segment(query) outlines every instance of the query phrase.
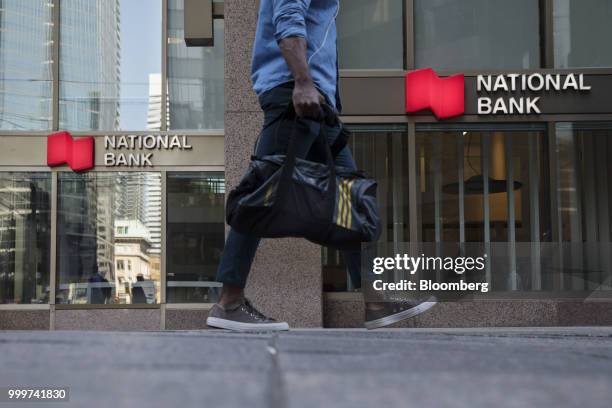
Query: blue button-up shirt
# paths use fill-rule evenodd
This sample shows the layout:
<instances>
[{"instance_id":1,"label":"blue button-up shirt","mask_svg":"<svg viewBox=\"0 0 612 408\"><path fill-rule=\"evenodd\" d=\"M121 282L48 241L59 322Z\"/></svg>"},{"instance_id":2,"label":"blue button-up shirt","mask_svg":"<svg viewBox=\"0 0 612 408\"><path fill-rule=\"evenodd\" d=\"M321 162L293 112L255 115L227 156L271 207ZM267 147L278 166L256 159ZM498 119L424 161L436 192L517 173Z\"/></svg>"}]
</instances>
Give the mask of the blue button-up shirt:
<instances>
[{"instance_id":1,"label":"blue button-up shirt","mask_svg":"<svg viewBox=\"0 0 612 408\"><path fill-rule=\"evenodd\" d=\"M281 84L292 81L293 77L281 53L278 42L286 37L301 37L307 39L307 59L315 86L327 97L328 101L340 109L337 88L338 76L335 21L340 5L338 0L261 0L256 36L253 50L252 69L252 81L255 92L259 95Z\"/></svg>"}]
</instances>

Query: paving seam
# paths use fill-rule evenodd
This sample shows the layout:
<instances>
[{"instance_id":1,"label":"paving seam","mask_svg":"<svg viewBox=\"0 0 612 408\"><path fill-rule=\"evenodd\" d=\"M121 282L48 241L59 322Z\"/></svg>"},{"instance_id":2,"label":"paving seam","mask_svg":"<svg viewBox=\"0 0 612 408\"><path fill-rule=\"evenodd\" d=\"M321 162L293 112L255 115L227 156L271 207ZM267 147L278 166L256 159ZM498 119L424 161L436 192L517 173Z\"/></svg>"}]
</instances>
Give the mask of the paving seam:
<instances>
[{"instance_id":1,"label":"paving seam","mask_svg":"<svg viewBox=\"0 0 612 408\"><path fill-rule=\"evenodd\" d=\"M268 406L271 408L287 408L288 406L287 391L284 377L280 365L280 359L279 355L280 351L278 345L278 334L274 334L269 340L266 348L267 352L271 359L271 366L268 378Z\"/></svg>"}]
</instances>

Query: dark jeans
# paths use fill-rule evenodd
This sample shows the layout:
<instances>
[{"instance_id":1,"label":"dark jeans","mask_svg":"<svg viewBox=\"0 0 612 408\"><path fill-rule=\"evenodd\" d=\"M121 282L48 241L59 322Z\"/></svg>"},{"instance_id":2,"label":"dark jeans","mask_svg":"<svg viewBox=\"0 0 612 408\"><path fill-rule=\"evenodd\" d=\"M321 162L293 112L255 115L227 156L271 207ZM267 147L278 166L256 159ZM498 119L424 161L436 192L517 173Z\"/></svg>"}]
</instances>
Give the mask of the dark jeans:
<instances>
[{"instance_id":1,"label":"dark jeans","mask_svg":"<svg viewBox=\"0 0 612 408\"><path fill-rule=\"evenodd\" d=\"M292 98L292 87L288 84L274 88L262 95L259 99L260 104L264 112L264 124L256 148L256 156L279 154L284 154L288 145L288 139L292 129L296 124L293 119L285 119L283 115ZM248 275L257 249L260 241L258 237L242 234L230 229L219 266L216 281L245 288ZM319 162L325 162L325 156L315 143L320 131L320 126L327 126L316 121L297 119L297 157ZM352 283L356 287L361 287L360 258L360 251L345 251L345 257ZM345 147L335 158L335 165L355 169L356 166L349 148ZM340 126L328 127L327 132L329 143L333 143L340 131Z\"/></svg>"}]
</instances>

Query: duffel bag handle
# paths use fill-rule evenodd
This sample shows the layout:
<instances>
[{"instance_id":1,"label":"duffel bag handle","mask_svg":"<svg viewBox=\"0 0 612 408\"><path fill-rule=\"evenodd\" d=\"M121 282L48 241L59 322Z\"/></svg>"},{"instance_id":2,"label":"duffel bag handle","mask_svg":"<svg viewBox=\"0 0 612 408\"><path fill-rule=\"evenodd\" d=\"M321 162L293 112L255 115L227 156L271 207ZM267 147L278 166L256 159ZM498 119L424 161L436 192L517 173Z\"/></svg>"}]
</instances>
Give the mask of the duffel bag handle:
<instances>
[{"instance_id":1,"label":"duffel bag handle","mask_svg":"<svg viewBox=\"0 0 612 408\"><path fill-rule=\"evenodd\" d=\"M321 106L324 115L320 121L325 123L330 126L340 125L341 131L331 147L332 154L335 158L347 144L350 133L344 126L340 119L336 110L324 102ZM272 123L278 122L275 127L274 139L277 146L278 146L278 133L281 123L288 118L292 118L296 119L296 113L292 102L290 101L282 114L272 121ZM262 133L261 131L258 135L253 148L253 155L256 156L256 153Z\"/></svg>"},{"instance_id":2,"label":"duffel bag handle","mask_svg":"<svg viewBox=\"0 0 612 408\"><path fill-rule=\"evenodd\" d=\"M294 121L289 139L288 147L283 165L281 169L281 176L278 187L278 205L284 202L287 194L288 188L291 182L296 162L296 134L298 126L297 121L297 117L291 103L287 109L287 114L293 112ZM316 143L324 149L326 158L326 164L330 170L327 190L325 194L327 211L331 220L335 209L336 175L336 169L333 156L331 150L327 137L327 122L321 122L319 133ZM276 130L278 133L279 123Z\"/></svg>"},{"instance_id":3,"label":"duffel bag handle","mask_svg":"<svg viewBox=\"0 0 612 408\"><path fill-rule=\"evenodd\" d=\"M321 103L321 112L322 116L318 119L306 117L302 119L309 120L318 122L325 123L329 126L335 126L340 120L337 112L333 107L326 103ZM283 115L284 119L290 117L295 119L297 115L292 101L290 101L287 106Z\"/></svg>"},{"instance_id":4,"label":"duffel bag handle","mask_svg":"<svg viewBox=\"0 0 612 408\"><path fill-rule=\"evenodd\" d=\"M342 129L333 145L329 145L327 138L321 140L331 148L332 160L345 147L348 141L348 136L349 132L345 129L339 118L337 111L332 107L324 102L321 106L323 113L323 117L316 122L319 122L322 130L326 126L337 126L339 123ZM275 130L274 137L276 145L278 145L278 132L284 119L293 118L294 124L289 142L289 145L294 140L293 135L297 125L296 123L298 119L292 102L289 102L283 114L279 118ZM321 136L321 130L318 135ZM309 121L313 119L305 119Z\"/></svg>"}]
</instances>

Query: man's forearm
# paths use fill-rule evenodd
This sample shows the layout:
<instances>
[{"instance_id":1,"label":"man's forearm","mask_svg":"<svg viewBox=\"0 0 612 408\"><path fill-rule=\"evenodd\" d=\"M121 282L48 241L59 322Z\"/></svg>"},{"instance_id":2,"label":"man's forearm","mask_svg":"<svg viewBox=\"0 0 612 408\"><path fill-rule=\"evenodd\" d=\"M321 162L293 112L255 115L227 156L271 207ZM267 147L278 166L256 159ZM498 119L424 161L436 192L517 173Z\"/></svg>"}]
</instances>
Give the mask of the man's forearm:
<instances>
[{"instance_id":1,"label":"man's forearm","mask_svg":"<svg viewBox=\"0 0 612 408\"><path fill-rule=\"evenodd\" d=\"M307 43L305 39L300 37L289 37L279 41L279 46L282 54L293 76L295 83L293 97L294 107L298 116L317 119L321 117L321 105L325 100L315 87L312 79L306 57L307 53Z\"/></svg>"},{"instance_id":2,"label":"man's forearm","mask_svg":"<svg viewBox=\"0 0 612 408\"><path fill-rule=\"evenodd\" d=\"M293 76L296 83L305 84L312 84L312 79L306 58L307 50L307 43L305 39L300 37L289 37L291 38L286 38L280 41L279 46L282 54Z\"/></svg>"}]
</instances>

